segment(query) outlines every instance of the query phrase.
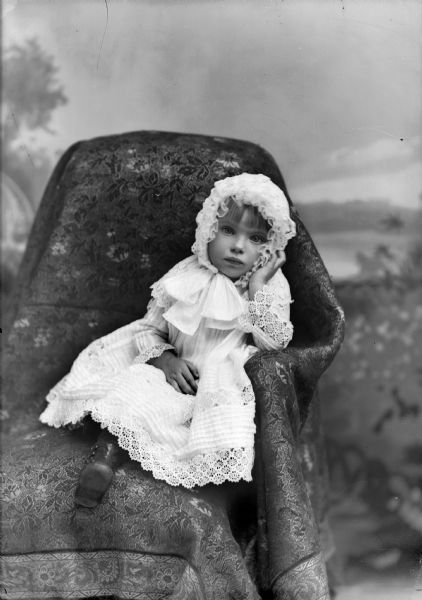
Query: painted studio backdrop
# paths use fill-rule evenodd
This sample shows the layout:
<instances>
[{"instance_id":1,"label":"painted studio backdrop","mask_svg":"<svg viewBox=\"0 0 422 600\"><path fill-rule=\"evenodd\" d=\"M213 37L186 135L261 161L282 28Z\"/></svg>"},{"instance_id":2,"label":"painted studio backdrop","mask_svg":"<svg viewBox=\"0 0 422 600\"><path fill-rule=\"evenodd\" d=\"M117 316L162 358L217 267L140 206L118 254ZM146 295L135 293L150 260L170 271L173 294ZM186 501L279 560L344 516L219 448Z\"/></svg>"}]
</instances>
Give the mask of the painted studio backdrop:
<instances>
[{"instance_id":1,"label":"painted studio backdrop","mask_svg":"<svg viewBox=\"0 0 422 600\"><path fill-rule=\"evenodd\" d=\"M345 565L357 564L384 574L399 567L422 548L422 374L420 358L422 326L422 244L420 238L422 211L420 53L421 4L415 1L308 1L148 1L103 0L60 2L37 0L4 0L3 5L2 191L3 211L2 231L3 319L7 318L7 301L44 187L59 156L74 142L96 136L146 129L208 134L243 139L260 144L274 156L286 180L290 193L332 276L346 312L348 326L344 346L322 382L321 391L331 473L332 517L337 545Z\"/></svg>"}]
</instances>

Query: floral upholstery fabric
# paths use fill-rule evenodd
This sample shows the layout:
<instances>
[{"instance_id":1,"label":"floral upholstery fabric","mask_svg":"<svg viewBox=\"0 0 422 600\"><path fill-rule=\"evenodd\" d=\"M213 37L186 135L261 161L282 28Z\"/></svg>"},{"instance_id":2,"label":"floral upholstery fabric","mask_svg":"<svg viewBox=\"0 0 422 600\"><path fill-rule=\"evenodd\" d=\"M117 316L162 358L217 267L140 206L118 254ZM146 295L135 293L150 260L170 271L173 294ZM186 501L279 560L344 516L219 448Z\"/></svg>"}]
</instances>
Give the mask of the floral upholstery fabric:
<instances>
[{"instance_id":1,"label":"floral upholstery fabric","mask_svg":"<svg viewBox=\"0 0 422 600\"><path fill-rule=\"evenodd\" d=\"M195 228L195 216L216 179L243 172L264 173L285 190L279 170L270 155L252 143L221 138L153 132L136 132L81 142L70 148L59 162L47 188L33 228L18 279L4 359L2 513L2 579L0 597L22 599L107 597L128 598L217 599L273 597L277 599L324 598L328 594L324 563L331 548L326 526L326 471L315 384L338 350L343 334L343 320L328 275L296 211L292 209L299 235L288 244L286 271L295 301L291 312L296 331L291 346L284 352L260 352L246 365L257 397L257 434L254 484L247 486L248 506L258 507L240 518L239 497L227 515L218 490L174 488L156 480L131 461L120 469L103 503L94 511L74 510L74 488L96 431L77 432L49 429L38 422L46 392L67 372L76 356L89 342L143 315L150 295L149 286L178 261L189 255Z\"/></svg>"}]
</instances>

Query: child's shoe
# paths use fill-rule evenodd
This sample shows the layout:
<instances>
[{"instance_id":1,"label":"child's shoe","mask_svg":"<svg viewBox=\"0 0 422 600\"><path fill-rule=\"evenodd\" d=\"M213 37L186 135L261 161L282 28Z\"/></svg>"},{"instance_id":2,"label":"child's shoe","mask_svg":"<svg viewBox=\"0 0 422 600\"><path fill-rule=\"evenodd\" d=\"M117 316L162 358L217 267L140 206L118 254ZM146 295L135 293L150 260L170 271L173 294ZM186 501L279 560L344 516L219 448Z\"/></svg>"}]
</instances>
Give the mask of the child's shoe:
<instances>
[{"instance_id":1,"label":"child's shoe","mask_svg":"<svg viewBox=\"0 0 422 600\"><path fill-rule=\"evenodd\" d=\"M127 459L127 453L118 446L115 436L114 436L104 429L99 436L91 454L89 461L82 470L75 496L75 505L87 508L95 508L101 501L103 496L110 486L116 469Z\"/></svg>"}]
</instances>

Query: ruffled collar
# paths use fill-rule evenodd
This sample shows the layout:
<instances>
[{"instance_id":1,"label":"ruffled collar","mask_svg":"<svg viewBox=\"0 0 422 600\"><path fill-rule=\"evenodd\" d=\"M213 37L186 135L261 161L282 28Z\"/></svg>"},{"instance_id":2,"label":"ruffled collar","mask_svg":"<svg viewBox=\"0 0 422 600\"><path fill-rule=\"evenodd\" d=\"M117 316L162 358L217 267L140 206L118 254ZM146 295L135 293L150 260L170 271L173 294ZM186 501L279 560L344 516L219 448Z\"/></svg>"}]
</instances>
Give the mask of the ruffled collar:
<instances>
[{"instance_id":1,"label":"ruffled collar","mask_svg":"<svg viewBox=\"0 0 422 600\"><path fill-rule=\"evenodd\" d=\"M163 314L164 318L182 332L188 335L193 335L197 330L201 320L205 318L205 326L220 329L231 329L235 327L239 316L245 311L245 300L234 283L226 276L218 272L214 272L202 266L195 260L188 268L174 274L166 276L160 280L160 296L164 293L166 306L170 306Z\"/></svg>"}]
</instances>

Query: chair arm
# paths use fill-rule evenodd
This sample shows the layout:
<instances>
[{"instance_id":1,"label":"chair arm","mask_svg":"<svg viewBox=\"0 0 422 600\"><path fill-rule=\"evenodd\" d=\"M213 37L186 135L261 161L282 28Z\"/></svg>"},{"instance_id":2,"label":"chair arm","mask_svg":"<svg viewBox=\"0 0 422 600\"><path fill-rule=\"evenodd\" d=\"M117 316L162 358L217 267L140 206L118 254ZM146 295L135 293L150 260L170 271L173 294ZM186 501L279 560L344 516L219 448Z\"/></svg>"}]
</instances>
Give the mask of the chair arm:
<instances>
[{"instance_id":1,"label":"chair arm","mask_svg":"<svg viewBox=\"0 0 422 600\"><path fill-rule=\"evenodd\" d=\"M333 311L329 330L324 339L312 343L308 341L299 345L292 344L283 350L259 351L250 358L245 365L245 369L252 382L255 390L261 389L268 386L278 386L272 378L280 377L281 370L284 377L289 377L295 389L302 427L305 421L311 401L319 379L323 373L332 362L341 345L344 335L345 325L344 314L341 308L337 306Z\"/></svg>"},{"instance_id":2,"label":"chair arm","mask_svg":"<svg viewBox=\"0 0 422 600\"><path fill-rule=\"evenodd\" d=\"M258 351L246 364L245 368L254 388L256 400L256 415L257 435L255 449L254 481L257 489L258 521L257 538L257 553L260 566L260 583L263 590L268 590L273 598L295 598L299 579L303 578L310 590L306 590L306 598L327 598L324 574L324 558L321 552L318 529L305 471L302 467L299 446L301 438L301 403L297 364L301 352L291 354L281 351Z\"/></svg>"}]
</instances>

